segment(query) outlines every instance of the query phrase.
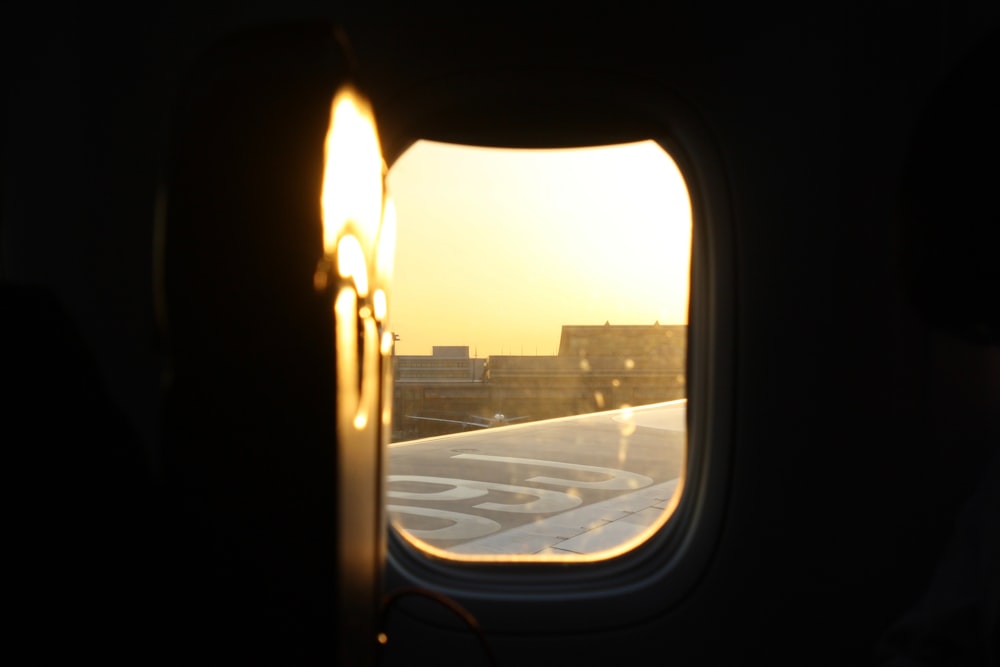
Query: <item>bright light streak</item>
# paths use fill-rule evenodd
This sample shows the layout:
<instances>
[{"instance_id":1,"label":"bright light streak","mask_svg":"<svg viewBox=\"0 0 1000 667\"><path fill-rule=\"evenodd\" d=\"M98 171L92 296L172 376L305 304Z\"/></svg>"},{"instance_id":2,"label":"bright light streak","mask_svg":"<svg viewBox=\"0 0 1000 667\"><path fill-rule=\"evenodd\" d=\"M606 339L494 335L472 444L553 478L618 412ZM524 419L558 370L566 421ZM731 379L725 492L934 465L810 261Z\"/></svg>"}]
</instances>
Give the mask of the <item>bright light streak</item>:
<instances>
[{"instance_id":1,"label":"bright light streak","mask_svg":"<svg viewBox=\"0 0 1000 667\"><path fill-rule=\"evenodd\" d=\"M351 86L344 86L337 93L332 103L330 128L325 142L325 165L321 200L324 228L324 246L327 253L332 254L345 228L360 236L359 240L363 248L373 248L379 228L383 204L383 185L384 165L373 114L369 102Z\"/></svg>"},{"instance_id":2,"label":"bright light streak","mask_svg":"<svg viewBox=\"0 0 1000 667\"><path fill-rule=\"evenodd\" d=\"M345 235L338 241L336 254L338 274L343 278L349 278L353 280L359 297L365 298L368 293L368 278L367 265L362 248L358 240L353 235Z\"/></svg>"}]
</instances>

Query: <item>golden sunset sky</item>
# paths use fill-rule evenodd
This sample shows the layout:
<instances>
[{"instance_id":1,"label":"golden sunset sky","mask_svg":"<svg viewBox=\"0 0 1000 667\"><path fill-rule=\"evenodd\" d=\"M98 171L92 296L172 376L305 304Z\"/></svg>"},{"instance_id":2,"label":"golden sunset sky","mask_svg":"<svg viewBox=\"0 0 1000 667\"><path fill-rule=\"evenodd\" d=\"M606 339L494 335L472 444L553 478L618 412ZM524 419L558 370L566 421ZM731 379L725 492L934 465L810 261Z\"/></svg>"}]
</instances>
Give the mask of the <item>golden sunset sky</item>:
<instances>
[{"instance_id":1,"label":"golden sunset sky","mask_svg":"<svg viewBox=\"0 0 1000 667\"><path fill-rule=\"evenodd\" d=\"M550 150L491 149L420 141L403 154L388 171L388 190L396 206L398 230L392 285L389 297L389 328L398 334L397 355L430 354L434 345L468 345L472 355L521 354L556 355L562 325L687 323L691 214L687 189L675 162L653 141L605 147Z\"/></svg>"}]
</instances>

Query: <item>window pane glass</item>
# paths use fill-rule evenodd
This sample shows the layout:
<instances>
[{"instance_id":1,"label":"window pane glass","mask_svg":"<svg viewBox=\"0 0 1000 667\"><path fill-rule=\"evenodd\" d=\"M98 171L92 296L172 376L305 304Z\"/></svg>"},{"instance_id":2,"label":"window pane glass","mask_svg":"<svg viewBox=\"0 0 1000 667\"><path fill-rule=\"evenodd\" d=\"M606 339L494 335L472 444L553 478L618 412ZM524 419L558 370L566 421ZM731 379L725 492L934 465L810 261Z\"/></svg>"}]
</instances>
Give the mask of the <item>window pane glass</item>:
<instances>
[{"instance_id":1,"label":"window pane glass","mask_svg":"<svg viewBox=\"0 0 1000 667\"><path fill-rule=\"evenodd\" d=\"M578 149L528 150L474 147L419 141L400 157L389 172L388 187L396 206L398 231L389 323L395 335L393 429L388 458L387 503L393 527L419 547L446 557L528 560L605 558L632 547L664 524L678 497L686 452L685 375L692 217L687 189L674 160L654 141Z\"/></svg>"}]
</instances>

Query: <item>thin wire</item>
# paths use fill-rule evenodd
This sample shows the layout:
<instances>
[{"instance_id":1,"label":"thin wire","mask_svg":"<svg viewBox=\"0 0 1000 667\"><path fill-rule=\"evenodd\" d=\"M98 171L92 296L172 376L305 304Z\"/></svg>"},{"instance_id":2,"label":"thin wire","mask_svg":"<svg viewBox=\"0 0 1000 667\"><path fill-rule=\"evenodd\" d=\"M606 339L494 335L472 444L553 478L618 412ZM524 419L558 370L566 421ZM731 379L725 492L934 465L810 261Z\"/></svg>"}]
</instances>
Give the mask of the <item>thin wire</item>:
<instances>
[{"instance_id":1,"label":"thin wire","mask_svg":"<svg viewBox=\"0 0 1000 667\"><path fill-rule=\"evenodd\" d=\"M387 618L392 607L400 598L409 596L424 597L440 604L454 613L466 624L478 640L489 663L493 667L498 667L491 647L476 618L456 601L444 595L431 590L417 587L403 587L385 595L382 602L380 630L379 635L387 639ZM379 643L384 644L386 639Z\"/></svg>"}]
</instances>

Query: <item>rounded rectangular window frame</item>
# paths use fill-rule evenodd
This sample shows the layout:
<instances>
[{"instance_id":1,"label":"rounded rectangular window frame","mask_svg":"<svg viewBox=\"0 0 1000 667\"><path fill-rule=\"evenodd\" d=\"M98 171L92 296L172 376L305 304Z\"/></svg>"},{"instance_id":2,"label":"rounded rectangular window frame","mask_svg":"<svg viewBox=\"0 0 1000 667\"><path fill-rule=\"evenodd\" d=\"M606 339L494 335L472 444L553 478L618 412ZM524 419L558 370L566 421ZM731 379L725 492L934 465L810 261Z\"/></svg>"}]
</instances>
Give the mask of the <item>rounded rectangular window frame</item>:
<instances>
[{"instance_id":1,"label":"rounded rectangular window frame","mask_svg":"<svg viewBox=\"0 0 1000 667\"><path fill-rule=\"evenodd\" d=\"M657 533L629 551L610 559L574 562L468 561L437 558L412 546L394 530L389 530L386 576L387 589L417 585L457 599L494 631L540 633L603 628L612 617L617 623L635 621L660 613L678 601L699 579L718 540L729 480L732 432L735 334L735 275L732 222L722 158L704 121L682 99L645 81L585 71L529 69L486 72L436 79L378 108L385 157L390 165L416 140L514 148L560 148L654 140L675 160L687 185L692 208L692 239L687 371L688 383L688 446L682 492L673 515ZM634 596L637 587L657 589L655 595ZM574 600L574 614L565 614L566 599Z\"/></svg>"},{"instance_id":2,"label":"rounded rectangular window frame","mask_svg":"<svg viewBox=\"0 0 1000 667\"><path fill-rule=\"evenodd\" d=\"M441 559L522 562L578 562L612 558L631 549L659 530L674 510L687 449L685 376L691 241L690 197L674 160L650 140L630 144L542 150L484 148L420 141L407 151L386 176L399 221L391 316L410 352L392 354L395 382L387 496L390 525L416 548ZM413 354L443 339L471 342L488 356L471 358L473 346L435 347L433 357ZM534 337L559 333L558 353L540 354ZM531 330L499 335L514 309L519 324L532 321ZM529 345L504 355L500 341L527 334ZM456 244L483 250L497 259L485 266L483 252L451 252ZM473 379L472 362L480 362L484 371ZM425 375L411 372L414 367L434 369ZM444 301L424 296L448 294Z\"/></svg>"}]
</instances>

